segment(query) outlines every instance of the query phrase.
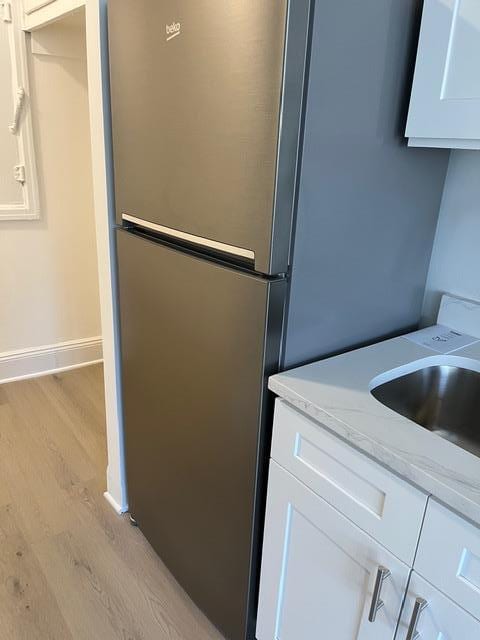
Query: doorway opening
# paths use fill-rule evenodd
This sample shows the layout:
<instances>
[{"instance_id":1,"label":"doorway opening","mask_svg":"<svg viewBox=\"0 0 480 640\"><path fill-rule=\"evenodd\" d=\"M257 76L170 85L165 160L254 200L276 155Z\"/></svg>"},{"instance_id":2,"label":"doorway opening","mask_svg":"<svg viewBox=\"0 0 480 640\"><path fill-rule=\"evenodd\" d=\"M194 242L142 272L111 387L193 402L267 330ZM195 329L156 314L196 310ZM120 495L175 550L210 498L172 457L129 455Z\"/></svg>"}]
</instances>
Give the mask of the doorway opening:
<instances>
[{"instance_id":1,"label":"doorway opening","mask_svg":"<svg viewBox=\"0 0 480 640\"><path fill-rule=\"evenodd\" d=\"M4 131L10 126L8 144L0 148L0 254L0 395L20 409L19 399L24 395L24 407L43 402L54 420L74 429L73 437L100 467L99 472L105 479L107 464L102 362L102 340L93 184L87 65L85 8L81 7L30 33L22 34L19 3L15 3L10 21L1 22L0 46L5 48L0 73L5 76L3 86L11 92L3 106ZM29 145L25 142L29 126L33 135ZM17 128L10 129L14 120Z\"/></svg>"}]
</instances>

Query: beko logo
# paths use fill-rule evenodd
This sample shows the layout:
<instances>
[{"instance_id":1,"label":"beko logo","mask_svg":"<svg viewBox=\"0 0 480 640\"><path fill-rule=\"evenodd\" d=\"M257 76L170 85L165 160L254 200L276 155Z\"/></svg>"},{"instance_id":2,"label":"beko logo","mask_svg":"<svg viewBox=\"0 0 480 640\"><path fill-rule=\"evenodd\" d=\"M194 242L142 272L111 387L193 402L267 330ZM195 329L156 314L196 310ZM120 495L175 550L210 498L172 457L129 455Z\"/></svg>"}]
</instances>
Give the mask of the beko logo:
<instances>
[{"instance_id":1,"label":"beko logo","mask_svg":"<svg viewBox=\"0 0 480 640\"><path fill-rule=\"evenodd\" d=\"M166 40L167 42L179 35L180 35L181 31L181 23L177 22L173 22L172 24L167 24L166 27Z\"/></svg>"}]
</instances>

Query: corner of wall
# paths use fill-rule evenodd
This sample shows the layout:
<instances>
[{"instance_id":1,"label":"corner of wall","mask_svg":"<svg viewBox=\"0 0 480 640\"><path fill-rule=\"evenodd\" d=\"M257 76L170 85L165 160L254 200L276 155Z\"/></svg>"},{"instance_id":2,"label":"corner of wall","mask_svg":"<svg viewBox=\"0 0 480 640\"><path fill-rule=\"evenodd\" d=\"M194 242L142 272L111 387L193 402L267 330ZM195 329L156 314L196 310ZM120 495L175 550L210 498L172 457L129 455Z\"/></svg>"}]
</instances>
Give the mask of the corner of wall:
<instances>
[{"instance_id":1,"label":"corner of wall","mask_svg":"<svg viewBox=\"0 0 480 640\"><path fill-rule=\"evenodd\" d=\"M446 178L433 250L431 259L422 312L422 325L426 326L436 321L441 295L447 293L459 297L480 301L480 253L478 246L480 235L480 151L454 150L451 155Z\"/></svg>"}]
</instances>

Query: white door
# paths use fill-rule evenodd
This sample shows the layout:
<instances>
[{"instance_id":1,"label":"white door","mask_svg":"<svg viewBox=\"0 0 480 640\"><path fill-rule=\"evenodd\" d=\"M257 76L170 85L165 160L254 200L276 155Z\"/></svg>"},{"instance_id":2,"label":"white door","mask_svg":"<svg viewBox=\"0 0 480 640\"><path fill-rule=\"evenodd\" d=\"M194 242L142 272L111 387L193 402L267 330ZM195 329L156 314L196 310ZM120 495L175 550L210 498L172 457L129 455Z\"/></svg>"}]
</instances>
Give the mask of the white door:
<instances>
[{"instance_id":1,"label":"white door","mask_svg":"<svg viewBox=\"0 0 480 640\"><path fill-rule=\"evenodd\" d=\"M413 571L397 635L396 640L445 640L478 640L480 636L480 622Z\"/></svg>"},{"instance_id":2,"label":"white door","mask_svg":"<svg viewBox=\"0 0 480 640\"><path fill-rule=\"evenodd\" d=\"M480 0L425 0L417 59L406 134L410 138L444 139L446 143L442 146L480 148L480 75L479 71L480 49Z\"/></svg>"},{"instance_id":3,"label":"white door","mask_svg":"<svg viewBox=\"0 0 480 640\"><path fill-rule=\"evenodd\" d=\"M410 569L369 536L272 460L270 466L266 523L263 551L257 631L257 640L388 640L394 637ZM375 620L369 621L377 576L382 567L392 573L379 584L378 602L384 603L376 614Z\"/></svg>"}]
</instances>

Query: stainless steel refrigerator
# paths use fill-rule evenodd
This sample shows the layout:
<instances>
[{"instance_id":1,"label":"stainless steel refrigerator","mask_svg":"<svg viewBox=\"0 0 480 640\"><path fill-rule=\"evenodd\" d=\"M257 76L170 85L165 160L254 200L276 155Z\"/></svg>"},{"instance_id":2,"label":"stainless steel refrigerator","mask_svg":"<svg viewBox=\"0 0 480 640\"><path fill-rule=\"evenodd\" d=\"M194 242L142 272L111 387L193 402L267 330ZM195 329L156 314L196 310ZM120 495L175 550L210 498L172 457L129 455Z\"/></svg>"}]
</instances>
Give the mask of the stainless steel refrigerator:
<instances>
[{"instance_id":1,"label":"stainless steel refrigerator","mask_svg":"<svg viewBox=\"0 0 480 640\"><path fill-rule=\"evenodd\" d=\"M109 0L109 42L125 437L129 506L133 517L178 581L216 625L231 640L253 639L271 422L267 378L273 372L414 326L418 320L448 156L442 151L407 148L403 134L421 2L414 0L317 0L315 7L307 0Z\"/></svg>"}]
</instances>

